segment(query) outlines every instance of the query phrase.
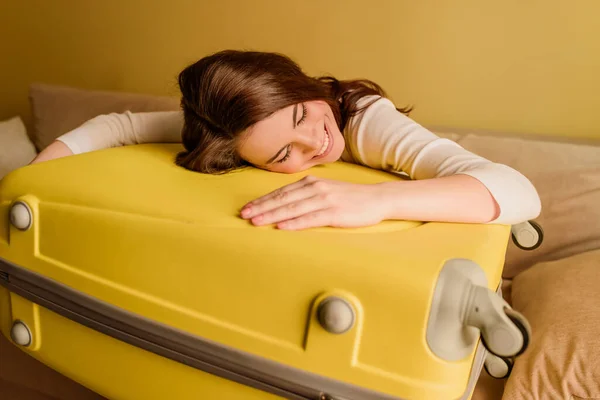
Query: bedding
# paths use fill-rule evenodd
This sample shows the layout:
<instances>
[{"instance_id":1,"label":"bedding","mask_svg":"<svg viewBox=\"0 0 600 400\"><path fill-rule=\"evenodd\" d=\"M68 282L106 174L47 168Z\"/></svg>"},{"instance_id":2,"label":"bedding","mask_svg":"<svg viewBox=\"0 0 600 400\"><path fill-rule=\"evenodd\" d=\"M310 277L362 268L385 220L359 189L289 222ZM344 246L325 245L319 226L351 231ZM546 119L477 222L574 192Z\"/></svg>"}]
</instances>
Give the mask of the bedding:
<instances>
[{"instance_id":1,"label":"bedding","mask_svg":"<svg viewBox=\"0 0 600 400\"><path fill-rule=\"evenodd\" d=\"M179 97L173 97L109 91L88 90L48 84L35 83L30 86L29 97L33 118L33 141L39 152L46 147L59 136L77 127L88 120L99 115L113 113L121 113L128 110L132 112L171 111L179 109Z\"/></svg>"},{"instance_id":2,"label":"bedding","mask_svg":"<svg viewBox=\"0 0 600 400\"><path fill-rule=\"evenodd\" d=\"M600 399L600 321L598 317L600 310L600 291L598 287L600 280L600 249L575 255L558 260L540 263L518 275L513 282L513 305L527 317L533 332L530 345L526 352L517 359L504 391L503 400L532 399L538 400L557 399Z\"/></svg>"},{"instance_id":3,"label":"bedding","mask_svg":"<svg viewBox=\"0 0 600 400\"><path fill-rule=\"evenodd\" d=\"M35 147L28 137L26 128L22 120L18 115L7 120L0 121L0 179L9 172L25 165L31 161L37 154Z\"/></svg>"}]
</instances>

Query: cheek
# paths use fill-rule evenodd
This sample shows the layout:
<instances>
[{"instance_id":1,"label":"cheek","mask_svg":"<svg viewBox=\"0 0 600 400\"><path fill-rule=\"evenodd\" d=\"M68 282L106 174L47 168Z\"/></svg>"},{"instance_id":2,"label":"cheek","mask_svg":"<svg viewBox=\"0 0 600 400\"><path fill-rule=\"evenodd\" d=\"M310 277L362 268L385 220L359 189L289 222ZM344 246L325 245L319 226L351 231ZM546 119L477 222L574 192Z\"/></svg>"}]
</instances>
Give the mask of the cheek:
<instances>
[{"instance_id":1,"label":"cheek","mask_svg":"<svg viewBox=\"0 0 600 400\"><path fill-rule=\"evenodd\" d=\"M309 168L310 166L305 163L297 162L292 162L290 163L286 163L279 165L276 166L277 172L293 174L293 173L297 173L305 170Z\"/></svg>"},{"instance_id":2,"label":"cheek","mask_svg":"<svg viewBox=\"0 0 600 400\"><path fill-rule=\"evenodd\" d=\"M285 166L282 165L278 166L273 166L265 168L264 169L270 172L277 173L288 174L292 174L296 173L301 172L301 169L298 169L291 166Z\"/></svg>"},{"instance_id":3,"label":"cheek","mask_svg":"<svg viewBox=\"0 0 600 400\"><path fill-rule=\"evenodd\" d=\"M334 143L334 148L333 148L329 157L329 161L332 162L339 161L343 155L343 154L345 150L345 143L342 137L339 137L335 144Z\"/></svg>"},{"instance_id":4,"label":"cheek","mask_svg":"<svg viewBox=\"0 0 600 400\"><path fill-rule=\"evenodd\" d=\"M326 118L332 118L333 116L331 111L327 103L321 102L315 102L308 108L308 112L310 116L310 120L316 122L321 121Z\"/></svg>"},{"instance_id":5,"label":"cheek","mask_svg":"<svg viewBox=\"0 0 600 400\"><path fill-rule=\"evenodd\" d=\"M345 139L341 132L336 124L333 128L333 132L331 132L334 140L334 144L330 154L329 154L328 158L333 161L334 160L338 160L342 155L345 149Z\"/></svg>"}]
</instances>

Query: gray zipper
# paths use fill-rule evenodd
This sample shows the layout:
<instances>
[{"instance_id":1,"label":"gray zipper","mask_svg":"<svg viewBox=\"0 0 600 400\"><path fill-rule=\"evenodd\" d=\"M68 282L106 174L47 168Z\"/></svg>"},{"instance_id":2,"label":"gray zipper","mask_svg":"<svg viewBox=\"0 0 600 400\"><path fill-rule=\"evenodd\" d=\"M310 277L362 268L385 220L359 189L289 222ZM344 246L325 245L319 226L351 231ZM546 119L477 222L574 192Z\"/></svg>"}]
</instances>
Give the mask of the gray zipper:
<instances>
[{"instance_id":1,"label":"gray zipper","mask_svg":"<svg viewBox=\"0 0 600 400\"><path fill-rule=\"evenodd\" d=\"M237 350L184 332L127 311L89 296L48 278L15 265L0 258L0 285L31 301L85 326L132 345L206 372L292 400L402 400L395 397L307 372L249 354Z\"/></svg>"}]
</instances>

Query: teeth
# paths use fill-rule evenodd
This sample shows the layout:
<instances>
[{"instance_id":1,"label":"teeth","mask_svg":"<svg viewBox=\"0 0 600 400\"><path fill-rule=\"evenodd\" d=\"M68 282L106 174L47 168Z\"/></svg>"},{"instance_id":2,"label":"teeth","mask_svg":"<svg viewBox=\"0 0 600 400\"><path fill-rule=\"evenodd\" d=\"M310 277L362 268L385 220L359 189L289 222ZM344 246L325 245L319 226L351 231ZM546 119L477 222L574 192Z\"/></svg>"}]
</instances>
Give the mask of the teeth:
<instances>
[{"instance_id":1,"label":"teeth","mask_svg":"<svg viewBox=\"0 0 600 400\"><path fill-rule=\"evenodd\" d=\"M317 155L318 156L322 155L326 150L328 148L329 142L329 135L327 131L325 131L325 137L324 142L320 150Z\"/></svg>"}]
</instances>

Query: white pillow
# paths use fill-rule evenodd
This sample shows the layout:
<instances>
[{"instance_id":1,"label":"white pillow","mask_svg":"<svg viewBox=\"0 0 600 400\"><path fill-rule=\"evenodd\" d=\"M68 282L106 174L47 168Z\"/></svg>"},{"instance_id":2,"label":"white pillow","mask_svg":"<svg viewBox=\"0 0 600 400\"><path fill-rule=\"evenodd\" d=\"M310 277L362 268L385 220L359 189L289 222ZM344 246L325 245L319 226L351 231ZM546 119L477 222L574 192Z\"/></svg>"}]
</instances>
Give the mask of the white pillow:
<instances>
[{"instance_id":1,"label":"white pillow","mask_svg":"<svg viewBox=\"0 0 600 400\"><path fill-rule=\"evenodd\" d=\"M26 165L37 155L37 151L27 135L26 128L22 120L18 115L8 120L0 121L0 179L13 170Z\"/></svg>"}]
</instances>

